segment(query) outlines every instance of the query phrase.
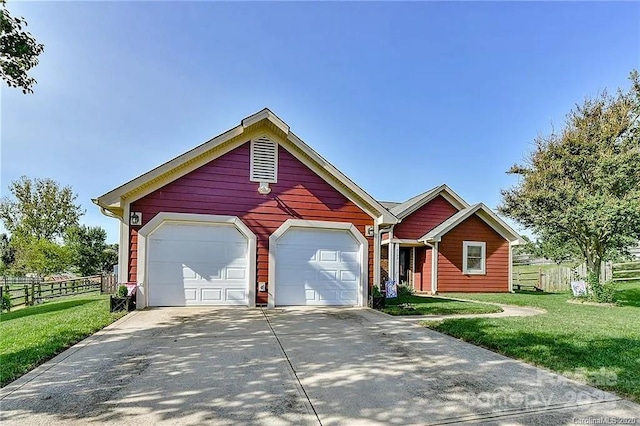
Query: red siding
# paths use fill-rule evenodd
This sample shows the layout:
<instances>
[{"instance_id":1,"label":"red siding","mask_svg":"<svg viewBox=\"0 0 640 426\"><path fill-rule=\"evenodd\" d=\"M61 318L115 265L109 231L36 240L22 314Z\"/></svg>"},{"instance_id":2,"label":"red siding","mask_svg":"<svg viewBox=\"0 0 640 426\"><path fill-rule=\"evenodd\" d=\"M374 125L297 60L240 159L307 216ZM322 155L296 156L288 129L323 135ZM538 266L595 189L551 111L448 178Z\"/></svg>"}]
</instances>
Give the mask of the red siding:
<instances>
[{"instance_id":1,"label":"red siding","mask_svg":"<svg viewBox=\"0 0 640 426\"><path fill-rule=\"evenodd\" d=\"M321 220L353 223L364 236L365 225L372 225L374 220L283 148L279 147L278 183L270 185L272 192L265 196L258 194L257 183L249 181L250 154L250 142L241 146L131 204L131 211L140 211L143 215L143 226L159 212L195 213L237 216L257 235L257 281L268 281L268 237L287 219ZM137 229L131 229L129 279L136 281L137 245ZM373 279L373 240L369 237L369 286ZM257 303L267 303L267 292L257 292Z\"/></svg>"},{"instance_id":2,"label":"red siding","mask_svg":"<svg viewBox=\"0 0 640 426\"><path fill-rule=\"evenodd\" d=\"M432 252L430 247L418 247L416 250L416 261L415 266L416 270L414 276L414 289L417 291L431 292L431 256Z\"/></svg>"},{"instance_id":3,"label":"red siding","mask_svg":"<svg viewBox=\"0 0 640 426\"><path fill-rule=\"evenodd\" d=\"M459 211L440 195L435 198L405 218L398 224L394 228L394 237L401 239L418 239L453 215Z\"/></svg>"},{"instance_id":4,"label":"red siding","mask_svg":"<svg viewBox=\"0 0 640 426\"><path fill-rule=\"evenodd\" d=\"M439 244L438 271L438 292L504 292L509 291L508 281L509 265L509 243L494 230L474 214L444 236ZM462 270L463 241L486 241L486 275L463 275Z\"/></svg>"}]
</instances>

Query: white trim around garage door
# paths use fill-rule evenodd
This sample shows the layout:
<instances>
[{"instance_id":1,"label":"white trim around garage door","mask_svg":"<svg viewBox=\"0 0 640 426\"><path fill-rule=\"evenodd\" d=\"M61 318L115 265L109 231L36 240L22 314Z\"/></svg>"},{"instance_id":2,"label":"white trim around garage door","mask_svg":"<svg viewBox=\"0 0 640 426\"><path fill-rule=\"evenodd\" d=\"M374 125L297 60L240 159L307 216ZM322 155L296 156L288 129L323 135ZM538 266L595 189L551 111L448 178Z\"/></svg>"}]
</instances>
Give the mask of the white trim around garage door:
<instances>
[{"instance_id":1,"label":"white trim around garage door","mask_svg":"<svg viewBox=\"0 0 640 426\"><path fill-rule=\"evenodd\" d=\"M148 286L146 274L147 266L147 257L146 242L147 238L165 222L199 224L217 224L235 226L237 230L247 238L249 246L248 249L249 260L248 265L248 303L249 307L255 307L256 263L256 258L257 242L255 234L236 216L210 215L200 214L160 212L138 231L138 257L137 276L138 288L137 305L139 309L148 306Z\"/></svg>"},{"instance_id":2,"label":"white trim around garage door","mask_svg":"<svg viewBox=\"0 0 640 426\"><path fill-rule=\"evenodd\" d=\"M278 240L291 228L321 229L334 230L348 230L360 245L361 267L360 275L361 281L358 292L358 302L359 306L366 306L366 302L368 282L368 241L358 230L355 225L350 223L307 220L291 219L287 219L269 238L269 272L268 295L268 308L274 308L276 304L275 297L275 290L277 285L276 278L277 248Z\"/></svg>"}]
</instances>

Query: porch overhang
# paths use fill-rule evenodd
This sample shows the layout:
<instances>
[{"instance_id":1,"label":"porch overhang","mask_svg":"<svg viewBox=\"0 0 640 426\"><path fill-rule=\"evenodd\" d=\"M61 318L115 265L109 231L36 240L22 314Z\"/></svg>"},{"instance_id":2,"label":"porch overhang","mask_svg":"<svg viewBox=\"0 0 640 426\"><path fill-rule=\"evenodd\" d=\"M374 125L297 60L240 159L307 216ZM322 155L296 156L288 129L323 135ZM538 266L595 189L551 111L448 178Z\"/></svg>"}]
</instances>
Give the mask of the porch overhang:
<instances>
[{"instance_id":1,"label":"porch overhang","mask_svg":"<svg viewBox=\"0 0 640 426\"><path fill-rule=\"evenodd\" d=\"M399 244L401 246L408 246L417 247L424 246L428 243L414 239L404 239L394 238L390 240L386 239L381 241L381 245L387 245L391 243L395 244Z\"/></svg>"}]
</instances>

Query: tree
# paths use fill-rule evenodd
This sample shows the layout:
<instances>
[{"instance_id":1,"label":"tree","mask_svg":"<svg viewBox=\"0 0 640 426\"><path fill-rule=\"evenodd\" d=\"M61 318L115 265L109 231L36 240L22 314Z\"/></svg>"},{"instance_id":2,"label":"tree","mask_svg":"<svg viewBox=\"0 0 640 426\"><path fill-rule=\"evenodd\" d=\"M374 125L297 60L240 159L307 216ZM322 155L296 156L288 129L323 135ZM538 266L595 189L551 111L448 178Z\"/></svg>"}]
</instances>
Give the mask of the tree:
<instances>
[{"instance_id":1,"label":"tree","mask_svg":"<svg viewBox=\"0 0 640 426\"><path fill-rule=\"evenodd\" d=\"M590 272L599 276L601 262L624 250L640 238L640 80L637 70L630 74L631 88L626 92L619 89L615 96L604 92L593 99L586 99L582 105L578 105L567 115L565 127L561 132L539 137L535 140L535 147L524 165L515 165L507 172L520 176L517 186L502 191L501 213L532 229L542 240L565 242L575 247L585 261Z\"/></svg>"},{"instance_id":2,"label":"tree","mask_svg":"<svg viewBox=\"0 0 640 426\"><path fill-rule=\"evenodd\" d=\"M32 86L36 83L35 79L27 74L29 70L37 65L39 61L38 57L44 50L44 46L36 41L34 37L22 28L28 26L24 18L12 17L6 8L6 0L0 0L0 71L3 79L9 87L18 87L22 88L23 93L33 93Z\"/></svg>"},{"instance_id":3,"label":"tree","mask_svg":"<svg viewBox=\"0 0 640 426\"><path fill-rule=\"evenodd\" d=\"M71 263L71 258L68 248L47 239L28 237L20 240L16 245L16 259L14 264L12 270L18 274L35 273L41 276L64 272L68 269Z\"/></svg>"},{"instance_id":4,"label":"tree","mask_svg":"<svg viewBox=\"0 0 640 426\"><path fill-rule=\"evenodd\" d=\"M536 256L552 260L558 264L580 258L581 256L573 241L568 241L558 237L557 235L545 235L534 242L531 242L532 253Z\"/></svg>"},{"instance_id":5,"label":"tree","mask_svg":"<svg viewBox=\"0 0 640 426\"><path fill-rule=\"evenodd\" d=\"M10 185L9 189L14 198L5 197L0 202L0 218L3 222L5 227L14 237L18 236L24 239L45 239L51 241L64 236L67 229L78 224L80 218L84 213L80 206L74 203L77 197L70 186L61 187L58 183L50 179L31 179L24 176L19 180L13 181Z\"/></svg>"},{"instance_id":6,"label":"tree","mask_svg":"<svg viewBox=\"0 0 640 426\"><path fill-rule=\"evenodd\" d=\"M65 236L65 241L71 256L71 262L73 269L83 276L87 276L102 273L106 257L105 252L109 249L105 242L106 238L106 231L100 227L90 227L82 225L69 228Z\"/></svg>"},{"instance_id":7,"label":"tree","mask_svg":"<svg viewBox=\"0 0 640 426\"><path fill-rule=\"evenodd\" d=\"M15 261L15 247L11 243L11 241L7 234L2 233L4 234L0 234L0 274L5 274L7 270L9 270Z\"/></svg>"},{"instance_id":8,"label":"tree","mask_svg":"<svg viewBox=\"0 0 640 426\"><path fill-rule=\"evenodd\" d=\"M101 271L104 272L110 273L113 271L113 267L118 264L118 258L119 246L117 243L108 245L103 252L102 265Z\"/></svg>"}]
</instances>

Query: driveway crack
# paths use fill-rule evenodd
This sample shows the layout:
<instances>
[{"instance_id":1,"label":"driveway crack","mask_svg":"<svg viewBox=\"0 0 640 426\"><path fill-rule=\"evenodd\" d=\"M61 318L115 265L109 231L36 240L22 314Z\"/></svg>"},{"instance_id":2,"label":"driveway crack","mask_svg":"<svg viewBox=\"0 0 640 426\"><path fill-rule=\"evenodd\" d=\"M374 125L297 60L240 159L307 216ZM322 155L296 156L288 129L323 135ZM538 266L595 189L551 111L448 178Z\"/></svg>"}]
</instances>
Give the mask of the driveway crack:
<instances>
[{"instance_id":1,"label":"driveway crack","mask_svg":"<svg viewBox=\"0 0 640 426\"><path fill-rule=\"evenodd\" d=\"M281 350L283 355L289 366L290 370L305 398L312 410L314 415L316 418L319 425L323 425L314 406L310 399L308 394L306 390L301 382L299 377L280 340L273 327L267 314L264 309L265 308L260 308L263 315L277 343Z\"/></svg>"}]
</instances>

